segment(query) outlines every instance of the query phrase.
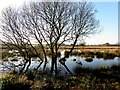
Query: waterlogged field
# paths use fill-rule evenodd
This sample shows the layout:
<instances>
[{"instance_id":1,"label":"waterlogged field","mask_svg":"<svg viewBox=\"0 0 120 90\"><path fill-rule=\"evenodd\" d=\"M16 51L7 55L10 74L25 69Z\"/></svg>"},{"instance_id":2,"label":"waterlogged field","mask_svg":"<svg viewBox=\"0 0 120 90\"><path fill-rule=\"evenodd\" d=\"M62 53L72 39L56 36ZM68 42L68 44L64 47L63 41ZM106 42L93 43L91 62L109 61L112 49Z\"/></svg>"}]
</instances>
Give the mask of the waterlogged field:
<instances>
[{"instance_id":1,"label":"waterlogged field","mask_svg":"<svg viewBox=\"0 0 120 90\"><path fill-rule=\"evenodd\" d=\"M75 74L74 70L75 70L76 67L78 67L90 69L96 69L105 68L109 68L113 66L119 66L120 64L119 58L120 56L119 46L75 46L75 48L69 57L67 57L65 63L70 70ZM23 58L19 56L11 54L12 51L8 51L7 48L3 47L3 51L2 55L3 57L0 63L0 67L1 73L2 71L7 72L11 70L19 70L20 67L13 67L19 65L23 63ZM65 56L68 52L71 47L72 46L64 46L60 47L60 50L58 54L59 54L58 56L58 60L61 58ZM30 68L32 69L38 66L40 61L39 60L37 57L33 57L31 63ZM58 73L67 74L67 73L69 74L66 70L59 62L59 60L58 62L58 67L60 72ZM50 55L51 55L48 49L48 55L47 53L48 57L47 55L48 60L46 66L48 70L50 69L51 65L51 60ZM43 68L44 64L44 62L39 69L41 70ZM47 51L47 48L46 49Z\"/></svg>"},{"instance_id":2,"label":"waterlogged field","mask_svg":"<svg viewBox=\"0 0 120 90\"><path fill-rule=\"evenodd\" d=\"M42 71L44 64L44 62L38 70L35 74L33 69L39 64L40 60L36 57L32 58L31 64L29 70L30 71L25 74L21 75L16 74L20 67L14 67L14 65L18 65L24 63L22 59L24 59L23 58L19 56L17 57L11 57L3 59L0 64L1 76L1 84L5 89L2 90L19 90L23 89L28 90L30 89L35 90L94 90L120 90L120 62L119 58L120 56L118 48L119 47L112 47L103 47L95 47L90 49L90 47L85 47L81 49L80 47L76 49L76 46L72 54L68 57L66 59L65 63L68 68L72 73L72 75L68 72L66 68L58 62L58 67L59 75L56 77L54 77L50 76L51 58L49 52L47 57L48 59L46 66L46 69L43 73ZM58 61L59 59L59 58L63 57L67 54L70 47L67 47L63 49L63 47L62 47L58 56Z\"/></svg>"},{"instance_id":3,"label":"waterlogged field","mask_svg":"<svg viewBox=\"0 0 120 90\"><path fill-rule=\"evenodd\" d=\"M71 72L75 74L74 70L79 67L82 68L91 69L95 70L93 69L109 68L113 66L117 66L120 65L120 60L118 60L118 57L116 57L113 59L108 59L104 60L103 58L99 59L95 57L93 58L91 59L93 60L87 60L83 57L77 56L70 56L65 62L65 63L71 71ZM14 69L18 70L20 67L16 67L16 68L13 66L12 68L12 65L15 65L17 66L18 65L22 63L24 63L20 60L16 61L8 61L4 62L1 64L0 65L1 70L5 71L14 70ZM65 68L58 62L58 69L62 75L69 74L69 72L67 72ZM36 58L36 61L35 58L34 58L31 63L30 68L33 69L39 65L39 60L38 62ZM46 67L49 71L50 70L51 64L51 58L48 57L48 61ZM42 67L38 69L41 70L42 70L44 65L44 62L41 66Z\"/></svg>"}]
</instances>

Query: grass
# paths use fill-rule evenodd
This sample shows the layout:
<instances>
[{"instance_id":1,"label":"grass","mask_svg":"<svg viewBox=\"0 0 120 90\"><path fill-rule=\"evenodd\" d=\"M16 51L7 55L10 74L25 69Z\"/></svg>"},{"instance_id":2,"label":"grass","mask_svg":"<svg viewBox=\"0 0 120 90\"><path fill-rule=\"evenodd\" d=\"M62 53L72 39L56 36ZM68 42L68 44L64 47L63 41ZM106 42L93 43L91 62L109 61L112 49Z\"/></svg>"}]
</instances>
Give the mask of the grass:
<instances>
[{"instance_id":1,"label":"grass","mask_svg":"<svg viewBox=\"0 0 120 90\"><path fill-rule=\"evenodd\" d=\"M116 57L120 57L120 51L116 50L116 48L108 50L110 49L106 47L103 47L107 49L104 50L104 48L103 50L101 45L100 47L98 45L97 48L100 48L101 48L101 49L99 49L99 51L95 49L97 47L93 46L90 46L86 47L86 45L83 49L82 47L81 46L81 50L80 48L81 52L73 50L73 52L69 55L71 56L72 55L79 56L87 58L88 57L94 58L95 55L97 58L110 59L114 59ZM5 49L4 51L3 49L2 56L3 61L7 61L7 58L10 57L14 57L15 55L15 53L9 53L9 50ZM38 53L40 53L40 55L43 59L44 56L42 50L37 46L35 46L36 50L38 50ZM51 57L51 55L52 55L50 50L46 50L46 52L47 56ZM37 56L33 50L34 55L33 53L31 56L32 57L37 57ZM70 52L66 51L65 52L65 56L69 57L68 54ZM57 55L59 58L61 55L60 50ZM88 49L84 49L85 48L86 48Z\"/></svg>"},{"instance_id":2,"label":"grass","mask_svg":"<svg viewBox=\"0 0 120 90\"><path fill-rule=\"evenodd\" d=\"M1 80L11 80L12 84L12 89L13 88L18 88L18 90L21 90L17 87L19 87L24 90L120 90L120 66L114 66L109 69L108 68L104 68L96 70L89 69L85 68L85 69L78 67L77 68L77 75L72 76L66 75L68 76L57 76L55 77L51 76L47 76L37 73L30 73L22 75L17 76L13 75L7 75L7 77L10 77L5 79L4 78ZM29 76L34 76L31 80L31 77ZM11 90L10 87L9 89L5 89L7 90ZM11 85L11 84L7 84L7 85ZM8 87L10 86L6 86ZM15 90L17 89L13 89ZM12 78L14 79L11 79Z\"/></svg>"},{"instance_id":3,"label":"grass","mask_svg":"<svg viewBox=\"0 0 120 90\"><path fill-rule=\"evenodd\" d=\"M104 60L109 59L114 59L115 57L119 57L119 53L117 52L94 52L86 51L82 52L74 51L70 54L70 56L75 55L75 56L79 56L83 57L87 59L88 58L94 58L95 55L97 58L103 58ZM65 56L68 56L69 58L68 53L70 52L66 51L65 52Z\"/></svg>"}]
</instances>

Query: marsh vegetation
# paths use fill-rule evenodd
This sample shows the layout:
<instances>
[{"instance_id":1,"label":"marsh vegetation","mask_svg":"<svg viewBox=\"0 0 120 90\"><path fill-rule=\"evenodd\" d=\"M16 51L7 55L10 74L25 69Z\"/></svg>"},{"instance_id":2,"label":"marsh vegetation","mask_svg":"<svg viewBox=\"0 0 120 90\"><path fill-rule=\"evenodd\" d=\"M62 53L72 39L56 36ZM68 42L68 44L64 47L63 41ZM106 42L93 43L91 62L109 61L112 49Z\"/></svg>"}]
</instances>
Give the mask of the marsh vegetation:
<instances>
[{"instance_id":1,"label":"marsh vegetation","mask_svg":"<svg viewBox=\"0 0 120 90\"><path fill-rule=\"evenodd\" d=\"M48 56L50 57L48 63L47 61L46 69L43 73L42 69L40 69L36 72L34 72L34 68L31 67L36 67L39 62L34 56L30 67L28 71L28 72L19 75L17 69L12 69L8 71L9 73L9 74L4 76L1 78L1 82L3 86L3 90L8 90L8 88L10 88L16 90L20 90L22 89L27 90L31 89L34 90L38 89L43 90L62 90L60 89L69 90L84 90L88 89L90 90L94 89L98 90L101 89L105 90L108 89L112 89L119 90L120 86L119 87L120 81L119 83L120 75L119 67L120 63L117 57L119 57L114 52L112 56L114 56L113 58L109 57L108 53L109 54L111 55L113 53L94 52L81 52L73 51L70 56L66 59L65 63L68 67L70 71L71 71L73 75L72 75L62 66L58 62L58 67L59 75L56 77L50 76L50 60L51 62L50 52L48 52ZM66 50L63 54L63 52L59 54L58 58L62 57L68 53ZM106 54L108 55L107 59L104 59L103 57L104 53L106 56ZM18 59L17 61L11 60L12 62L17 62L20 60ZM99 56L103 56L101 57ZM13 63L15 64L17 63ZM9 57L9 54L8 55ZM5 62L6 64L6 61Z\"/></svg>"},{"instance_id":2,"label":"marsh vegetation","mask_svg":"<svg viewBox=\"0 0 120 90\"><path fill-rule=\"evenodd\" d=\"M82 68L77 67L75 70L77 74L78 75L72 76L61 76L61 75L56 77L46 76L40 73L38 73L34 74L33 71L29 71L29 72L23 75L17 75L12 72L7 75L6 74L3 78L2 76L1 82L3 86L3 89L1 90L22 90L20 89L27 90L62 90L87 90L87 89L91 90L95 89L96 90L119 90L120 88L120 80L119 82L120 76L120 67L116 66L112 66L112 67L108 69L109 68L103 68L99 70L84 69Z\"/></svg>"}]
</instances>

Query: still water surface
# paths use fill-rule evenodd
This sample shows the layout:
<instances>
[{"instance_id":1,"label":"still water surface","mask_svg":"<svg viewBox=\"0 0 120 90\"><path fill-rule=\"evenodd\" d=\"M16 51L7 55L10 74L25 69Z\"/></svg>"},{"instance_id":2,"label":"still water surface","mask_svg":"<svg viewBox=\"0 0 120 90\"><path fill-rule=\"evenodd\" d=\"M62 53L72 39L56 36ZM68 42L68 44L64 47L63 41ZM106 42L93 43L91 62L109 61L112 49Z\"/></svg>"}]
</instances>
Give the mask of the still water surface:
<instances>
[{"instance_id":1,"label":"still water surface","mask_svg":"<svg viewBox=\"0 0 120 90\"><path fill-rule=\"evenodd\" d=\"M105 60L101 58L102 59L99 59L95 57L94 57L92 61L89 62L85 60L85 58L78 56L70 56L70 57L66 59L65 63L72 73L74 73L75 68L78 67L87 68L94 69L98 69L104 67L108 67L108 68L114 65L118 66L119 64L120 66L120 61L118 57L113 58L115 59L108 60L110 59ZM8 67L8 66L12 66L13 64L18 65L21 63L23 63L23 62L21 59L17 61L11 61L3 62L3 64L4 64ZM61 73L63 74L68 73L64 66L58 62L58 68L60 72ZM37 60L37 58L33 60L32 61L30 67L30 68L34 68L38 66L40 62ZM46 67L48 68L46 69L50 69L51 65L51 58L47 57L48 58L48 62ZM10 70L7 68L4 68L4 69L1 67L6 67L2 65L2 62L0 65L0 70L6 72ZM44 62L39 69L40 70L43 68L44 64ZM63 57L62 54L61 57ZM17 68L16 68L17 70L19 69Z\"/></svg>"}]
</instances>

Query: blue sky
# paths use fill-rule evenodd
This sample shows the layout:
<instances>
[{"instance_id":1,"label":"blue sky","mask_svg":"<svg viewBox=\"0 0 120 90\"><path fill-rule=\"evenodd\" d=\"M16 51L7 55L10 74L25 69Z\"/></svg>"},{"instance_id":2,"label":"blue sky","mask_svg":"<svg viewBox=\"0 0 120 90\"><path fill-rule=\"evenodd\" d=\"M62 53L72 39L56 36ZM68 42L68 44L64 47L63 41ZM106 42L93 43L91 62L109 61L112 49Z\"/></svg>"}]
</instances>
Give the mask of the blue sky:
<instances>
[{"instance_id":1,"label":"blue sky","mask_svg":"<svg viewBox=\"0 0 120 90\"><path fill-rule=\"evenodd\" d=\"M118 3L116 2L93 2L94 6L97 10L98 12L96 13L96 17L100 22L100 29L102 30L100 34L98 34L94 35L89 38L88 38L85 40L87 44L102 44L107 42L113 44L118 42Z\"/></svg>"},{"instance_id":2,"label":"blue sky","mask_svg":"<svg viewBox=\"0 0 120 90\"><path fill-rule=\"evenodd\" d=\"M100 28L98 28L102 30L101 33L93 35L92 35L84 41L88 44L103 44L109 42L107 43L114 44L118 42L118 4L117 0L113 1L115 2L111 1L113 2L105 2L107 1L99 2L93 2L93 3L95 7L93 8L97 9L98 12L96 13L96 17L100 22ZM17 5L17 7L23 4L23 2L25 2L32 1L30 0L2 0L0 4L0 11L4 8L9 6L10 5L16 7ZM82 0L78 0L76 1L80 1ZM96 0L92 0L90 1L94 1ZM106 0L108 1L110 0ZM33 1L35 0L32 0Z\"/></svg>"}]
</instances>

